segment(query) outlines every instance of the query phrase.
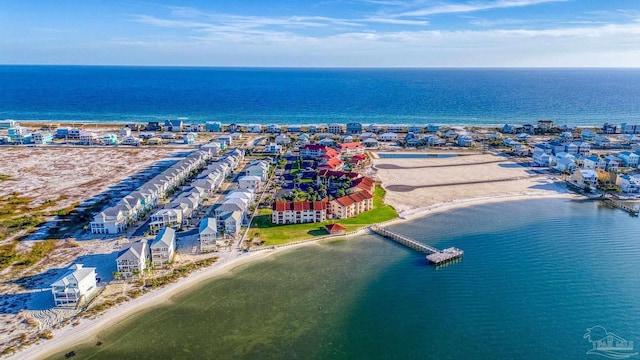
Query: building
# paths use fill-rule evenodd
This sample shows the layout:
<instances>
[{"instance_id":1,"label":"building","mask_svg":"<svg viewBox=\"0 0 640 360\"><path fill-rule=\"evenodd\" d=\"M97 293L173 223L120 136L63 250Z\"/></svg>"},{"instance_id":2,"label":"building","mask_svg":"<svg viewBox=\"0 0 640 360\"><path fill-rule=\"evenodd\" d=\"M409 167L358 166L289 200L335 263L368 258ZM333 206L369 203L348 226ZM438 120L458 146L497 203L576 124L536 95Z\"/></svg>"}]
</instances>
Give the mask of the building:
<instances>
[{"instance_id":1,"label":"building","mask_svg":"<svg viewBox=\"0 0 640 360\"><path fill-rule=\"evenodd\" d=\"M205 124L205 130L208 132L222 132L222 126L221 122L215 121L207 121Z\"/></svg>"},{"instance_id":2,"label":"building","mask_svg":"<svg viewBox=\"0 0 640 360\"><path fill-rule=\"evenodd\" d=\"M327 220L328 202L326 199L321 201L299 201L295 202L277 201L272 205L272 223L277 224L288 224L305 223L322 222Z\"/></svg>"},{"instance_id":3,"label":"building","mask_svg":"<svg viewBox=\"0 0 640 360\"><path fill-rule=\"evenodd\" d=\"M551 167L556 165L556 160L554 156L547 153L543 150L536 147L533 153L533 162L534 166L543 167Z\"/></svg>"},{"instance_id":4,"label":"building","mask_svg":"<svg viewBox=\"0 0 640 360\"><path fill-rule=\"evenodd\" d=\"M363 127L361 123L353 122L346 124L346 130L347 134L358 134L362 133L363 129Z\"/></svg>"},{"instance_id":5,"label":"building","mask_svg":"<svg viewBox=\"0 0 640 360\"><path fill-rule=\"evenodd\" d=\"M379 140L385 142L391 142L398 141L398 137L397 133L389 132L387 132L380 135Z\"/></svg>"},{"instance_id":6,"label":"building","mask_svg":"<svg viewBox=\"0 0 640 360\"><path fill-rule=\"evenodd\" d=\"M205 218L201 220L199 228L199 242L201 250L205 250L218 245L218 235L217 222L215 218Z\"/></svg>"},{"instance_id":7,"label":"building","mask_svg":"<svg viewBox=\"0 0 640 360\"><path fill-rule=\"evenodd\" d=\"M266 161L258 160L249 164L245 169L245 175L252 176L258 176L263 182L267 180L269 175L269 165Z\"/></svg>"},{"instance_id":8,"label":"building","mask_svg":"<svg viewBox=\"0 0 640 360\"><path fill-rule=\"evenodd\" d=\"M246 189L255 190L259 189L262 182L261 178L257 176L253 176L249 175L250 176L244 176L239 178L238 181L239 185L239 189Z\"/></svg>"},{"instance_id":9,"label":"building","mask_svg":"<svg viewBox=\"0 0 640 360\"><path fill-rule=\"evenodd\" d=\"M170 209L161 209L159 210L151 216L151 221L149 224L150 231L153 233L168 227L173 227L180 228L183 223L183 213L182 209L176 208L172 208Z\"/></svg>"},{"instance_id":10,"label":"building","mask_svg":"<svg viewBox=\"0 0 640 360\"><path fill-rule=\"evenodd\" d=\"M182 120L165 120L164 126L165 126L166 131L175 132L182 132L183 122Z\"/></svg>"},{"instance_id":11,"label":"building","mask_svg":"<svg viewBox=\"0 0 640 360\"><path fill-rule=\"evenodd\" d=\"M175 250L175 241L176 237L174 228L166 227L159 232L150 247L152 264L155 267L166 265L172 263Z\"/></svg>"},{"instance_id":12,"label":"building","mask_svg":"<svg viewBox=\"0 0 640 360\"><path fill-rule=\"evenodd\" d=\"M18 126L19 125L15 120L9 119L5 119L7 120L0 120L0 129L7 129Z\"/></svg>"},{"instance_id":13,"label":"building","mask_svg":"<svg viewBox=\"0 0 640 360\"><path fill-rule=\"evenodd\" d=\"M94 220L90 224L90 229L93 234L116 234L122 232L127 226L127 219L124 214L125 208L120 206L115 206L106 209L94 216Z\"/></svg>"},{"instance_id":14,"label":"building","mask_svg":"<svg viewBox=\"0 0 640 360\"><path fill-rule=\"evenodd\" d=\"M325 225L325 227L327 231L330 235L340 235L345 233L347 228L340 224L336 223L332 224L329 224Z\"/></svg>"},{"instance_id":15,"label":"building","mask_svg":"<svg viewBox=\"0 0 640 360\"><path fill-rule=\"evenodd\" d=\"M61 307L76 307L82 303L86 303L97 289L97 285L96 268L86 268L81 264L73 264L63 276L51 285L55 305Z\"/></svg>"},{"instance_id":16,"label":"building","mask_svg":"<svg viewBox=\"0 0 640 360\"><path fill-rule=\"evenodd\" d=\"M48 132L35 132L31 134L31 143L36 144L49 144L53 142L53 134L52 134Z\"/></svg>"},{"instance_id":17,"label":"building","mask_svg":"<svg viewBox=\"0 0 640 360\"><path fill-rule=\"evenodd\" d=\"M341 144L339 146L340 155L343 159L352 157L359 154L364 154L365 150L365 148L363 144L359 142L349 142Z\"/></svg>"},{"instance_id":18,"label":"building","mask_svg":"<svg viewBox=\"0 0 640 360\"><path fill-rule=\"evenodd\" d=\"M620 175L616 177L616 185L620 188L623 193L636 193L640 192L640 177L636 175L635 176L625 175Z\"/></svg>"},{"instance_id":19,"label":"building","mask_svg":"<svg viewBox=\"0 0 640 360\"><path fill-rule=\"evenodd\" d=\"M339 219L354 217L361 213L373 209L373 195L365 191L361 191L359 192L340 197L329 202L330 206L330 211L333 217Z\"/></svg>"},{"instance_id":20,"label":"building","mask_svg":"<svg viewBox=\"0 0 640 360\"><path fill-rule=\"evenodd\" d=\"M146 240L131 242L123 245L120 250L116 259L117 267L117 272L121 274L125 277L129 277L133 275L142 274L147 267L147 265L151 260L150 250Z\"/></svg>"},{"instance_id":21,"label":"building","mask_svg":"<svg viewBox=\"0 0 640 360\"><path fill-rule=\"evenodd\" d=\"M309 144L311 145L306 145L300 148L300 156L304 159L316 159L325 156L329 158L335 157L339 155L337 151L333 149L323 145L317 145Z\"/></svg>"},{"instance_id":22,"label":"building","mask_svg":"<svg viewBox=\"0 0 640 360\"><path fill-rule=\"evenodd\" d=\"M595 189L597 185L598 178L594 170L586 169L579 169L572 174L570 178L575 184L581 188L586 189Z\"/></svg>"},{"instance_id":23,"label":"building","mask_svg":"<svg viewBox=\"0 0 640 360\"><path fill-rule=\"evenodd\" d=\"M327 132L333 134L337 134L339 135L343 133L343 125L338 123L330 123L327 128Z\"/></svg>"},{"instance_id":24,"label":"building","mask_svg":"<svg viewBox=\"0 0 640 360\"><path fill-rule=\"evenodd\" d=\"M622 161L626 167L630 167L637 168L640 162L640 156L636 153L635 152L623 151L618 154L618 156Z\"/></svg>"}]
</instances>

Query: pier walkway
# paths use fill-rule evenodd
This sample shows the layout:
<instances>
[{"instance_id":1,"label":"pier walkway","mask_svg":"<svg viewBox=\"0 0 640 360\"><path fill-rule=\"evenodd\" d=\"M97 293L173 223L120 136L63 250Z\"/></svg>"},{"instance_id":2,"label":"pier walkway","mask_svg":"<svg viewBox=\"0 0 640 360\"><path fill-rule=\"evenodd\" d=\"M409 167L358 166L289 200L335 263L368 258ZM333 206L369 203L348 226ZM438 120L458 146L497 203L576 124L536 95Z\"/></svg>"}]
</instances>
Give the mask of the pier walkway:
<instances>
[{"instance_id":1,"label":"pier walkway","mask_svg":"<svg viewBox=\"0 0 640 360\"><path fill-rule=\"evenodd\" d=\"M638 216L640 211L637 207L633 207L624 202L620 200L614 195L610 195L606 194L603 198L604 203L609 206L614 208L618 208L623 210L627 212L631 215L634 216Z\"/></svg>"},{"instance_id":2,"label":"pier walkway","mask_svg":"<svg viewBox=\"0 0 640 360\"><path fill-rule=\"evenodd\" d=\"M459 258L463 255L464 251L453 247L442 250L436 248L399 234L393 232L379 225L371 225L370 230L379 235L397 242L410 248L420 252L427 253L426 259L431 263L437 265Z\"/></svg>"}]
</instances>

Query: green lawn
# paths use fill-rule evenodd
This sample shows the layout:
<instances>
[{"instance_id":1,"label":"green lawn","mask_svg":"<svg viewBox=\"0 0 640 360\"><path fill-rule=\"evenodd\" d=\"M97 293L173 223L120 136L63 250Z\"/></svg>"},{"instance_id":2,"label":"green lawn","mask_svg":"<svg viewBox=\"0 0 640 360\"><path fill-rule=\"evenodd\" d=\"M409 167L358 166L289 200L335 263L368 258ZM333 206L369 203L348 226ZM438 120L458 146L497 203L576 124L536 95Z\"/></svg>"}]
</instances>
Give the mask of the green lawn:
<instances>
[{"instance_id":1,"label":"green lawn","mask_svg":"<svg viewBox=\"0 0 640 360\"><path fill-rule=\"evenodd\" d=\"M255 238L264 240L266 246L270 246L284 244L291 242L309 239L315 237L323 236L328 234L325 228L326 224L333 223L330 221L319 223L296 224L286 225L275 225L271 223L271 209L261 209L255 218L248 234L249 239ZM347 228L347 232L351 232L374 223L378 223L398 217L397 212L390 206L384 205L383 200L385 193L383 189L378 186L375 190L374 199L374 209L370 211L360 214L356 217L334 221L343 225Z\"/></svg>"}]
</instances>

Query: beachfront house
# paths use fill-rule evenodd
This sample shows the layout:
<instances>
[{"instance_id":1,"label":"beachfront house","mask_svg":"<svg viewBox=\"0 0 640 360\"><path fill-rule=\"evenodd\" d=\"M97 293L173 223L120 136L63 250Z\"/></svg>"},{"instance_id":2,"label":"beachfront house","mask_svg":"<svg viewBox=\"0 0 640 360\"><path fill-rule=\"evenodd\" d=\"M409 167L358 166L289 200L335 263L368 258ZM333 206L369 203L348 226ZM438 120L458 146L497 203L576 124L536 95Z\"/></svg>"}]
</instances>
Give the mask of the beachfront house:
<instances>
[{"instance_id":1,"label":"beachfront house","mask_svg":"<svg viewBox=\"0 0 640 360\"><path fill-rule=\"evenodd\" d=\"M150 250L146 240L139 241L123 244L116 260L118 273L125 277L142 274L151 260Z\"/></svg>"},{"instance_id":2,"label":"beachfront house","mask_svg":"<svg viewBox=\"0 0 640 360\"><path fill-rule=\"evenodd\" d=\"M175 132L181 132L182 130L183 125L183 121L178 119L179 120L165 120L164 126L165 126L166 131Z\"/></svg>"},{"instance_id":3,"label":"beachfront house","mask_svg":"<svg viewBox=\"0 0 640 360\"><path fill-rule=\"evenodd\" d=\"M598 178L596 173L594 170L586 169L580 169L571 174L570 180L575 183L579 187L585 189L595 189L597 185Z\"/></svg>"},{"instance_id":4,"label":"beachfront house","mask_svg":"<svg viewBox=\"0 0 640 360\"><path fill-rule=\"evenodd\" d=\"M244 215L243 211L239 210L232 210L228 211L222 210L216 211L216 220L217 224L218 234L224 234L233 237L237 237L240 231L243 221Z\"/></svg>"},{"instance_id":5,"label":"beachfront house","mask_svg":"<svg viewBox=\"0 0 640 360\"><path fill-rule=\"evenodd\" d=\"M37 131L39 132L33 132L31 135L31 143L36 144L51 144L53 141L53 134L48 132L43 132Z\"/></svg>"},{"instance_id":6,"label":"beachfront house","mask_svg":"<svg viewBox=\"0 0 640 360\"><path fill-rule=\"evenodd\" d=\"M222 123L217 121L207 121L205 124L205 130L208 132L222 132Z\"/></svg>"},{"instance_id":7,"label":"beachfront house","mask_svg":"<svg viewBox=\"0 0 640 360\"><path fill-rule=\"evenodd\" d=\"M338 134L338 135L343 133L343 125L338 123L330 123L327 128L327 132L333 134Z\"/></svg>"},{"instance_id":8,"label":"beachfront house","mask_svg":"<svg viewBox=\"0 0 640 360\"><path fill-rule=\"evenodd\" d=\"M166 227L159 232L150 246L151 256L152 263L154 267L157 267L169 264L173 261L176 241L176 231L172 228Z\"/></svg>"},{"instance_id":9,"label":"beachfront house","mask_svg":"<svg viewBox=\"0 0 640 360\"><path fill-rule=\"evenodd\" d=\"M346 130L347 134L358 134L362 133L363 129L363 125L360 123L355 122L351 122L346 124Z\"/></svg>"},{"instance_id":10,"label":"beachfront house","mask_svg":"<svg viewBox=\"0 0 640 360\"><path fill-rule=\"evenodd\" d=\"M85 267L81 264L73 264L65 274L51 285L55 305L59 307L69 307L74 308L83 303L85 303L95 294L97 287L96 268Z\"/></svg>"},{"instance_id":11,"label":"beachfront house","mask_svg":"<svg viewBox=\"0 0 640 360\"><path fill-rule=\"evenodd\" d=\"M218 235L217 222L215 218L205 218L201 220L199 228L199 242L201 250L205 250L209 249L218 245Z\"/></svg>"},{"instance_id":12,"label":"beachfront house","mask_svg":"<svg viewBox=\"0 0 640 360\"><path fill-rule=\"evenodd\" d=\"M634 123L621 123L621 133L626 134L640 134L640 124Z\"/></svg>"},{"instance_id":13,"label":"beachfront house","mask_svg":"<svg viewBox=\"0 0 640 360\"><path fill-rule=\"evenodd\" d=\"M636 193L640 192L640 176L636 175L620 175L616 177L616 185L620 188L623 193Z\"/></svg>"},{"instance_id":14,"label":"beachfront house","mask_svg":"<svg viewBox=\"0 0 640 360\"><path fill-rule=\"evenodd\" d=\"M18 126L19 125L15 120L9 119L5 119L7 120L0 120L0 129L7 129Z\"/></svg>"}]
</instances>

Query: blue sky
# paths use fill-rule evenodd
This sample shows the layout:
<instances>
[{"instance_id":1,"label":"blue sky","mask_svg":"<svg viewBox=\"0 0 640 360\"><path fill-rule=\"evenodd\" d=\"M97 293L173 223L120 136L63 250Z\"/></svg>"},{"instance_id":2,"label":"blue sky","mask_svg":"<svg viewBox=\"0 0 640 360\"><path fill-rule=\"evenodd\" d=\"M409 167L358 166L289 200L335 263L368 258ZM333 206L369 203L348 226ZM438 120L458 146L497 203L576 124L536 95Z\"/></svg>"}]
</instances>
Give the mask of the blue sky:
<instances>
[{"instance_id":1,"label":"blue sky","mask_svg":"<svg viewBox=\"0 0 640 360\"><path fill-rule=\"evenodd\" d=\"M97 0L60 1L42 0L0 0L0 64L63 64L237 66L364 67L640 67L640 0L474 0L470 1L394 0L273 0L159 1L141 2Z\"/></svg>"}]
</instances>

